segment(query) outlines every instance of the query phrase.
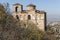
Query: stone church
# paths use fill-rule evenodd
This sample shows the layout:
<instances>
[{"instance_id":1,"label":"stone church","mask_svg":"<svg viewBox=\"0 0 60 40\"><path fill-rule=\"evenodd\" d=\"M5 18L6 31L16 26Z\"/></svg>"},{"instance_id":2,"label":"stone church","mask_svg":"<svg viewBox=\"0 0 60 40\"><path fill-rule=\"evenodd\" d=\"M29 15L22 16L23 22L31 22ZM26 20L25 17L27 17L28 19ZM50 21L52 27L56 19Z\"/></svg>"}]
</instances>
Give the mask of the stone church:
<instances>
[{"instance_id":1,"label":"stone church","mask_svg":"<svg viewBox=\"0 0 60 40\"><path fill-rule=\"evenodd\" d=\"M26 21L31 21L37 25L37 28L38 26L41 30L45 31L46 27L46 12L42 10L36 10L36 5L32 4L28 4L26 7L26 10L23 10L23 5L22 5L18 3L17 3L13 5L13 17L19 20L25 21L28 22Z\"/></svg>"}]
</instances>

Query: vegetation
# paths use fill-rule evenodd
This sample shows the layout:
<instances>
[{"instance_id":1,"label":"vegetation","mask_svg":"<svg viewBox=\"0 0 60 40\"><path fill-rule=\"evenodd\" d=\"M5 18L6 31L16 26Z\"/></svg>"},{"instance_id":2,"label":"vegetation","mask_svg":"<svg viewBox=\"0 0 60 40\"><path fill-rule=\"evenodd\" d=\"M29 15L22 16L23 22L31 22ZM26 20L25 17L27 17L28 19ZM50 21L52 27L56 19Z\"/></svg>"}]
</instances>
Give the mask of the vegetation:
<instances>
[{"instance_id":1,"label":"vegetation","mask_svg":"<svg viewBox=\"0 0 60 40\"><path fill-rule=\"evenodd\" d=\"M54 35L50 35L52 34L48 31L44 32L39 30L41 29L37 28L37 27L34 23L30 22L29 21L27 25L26 22L20 21L17 20L12 17L9 13L10 12L6 12L5 8L1 3L0 5L0 40L56 40L56 39Z\"/></svg>"}]
</instances>

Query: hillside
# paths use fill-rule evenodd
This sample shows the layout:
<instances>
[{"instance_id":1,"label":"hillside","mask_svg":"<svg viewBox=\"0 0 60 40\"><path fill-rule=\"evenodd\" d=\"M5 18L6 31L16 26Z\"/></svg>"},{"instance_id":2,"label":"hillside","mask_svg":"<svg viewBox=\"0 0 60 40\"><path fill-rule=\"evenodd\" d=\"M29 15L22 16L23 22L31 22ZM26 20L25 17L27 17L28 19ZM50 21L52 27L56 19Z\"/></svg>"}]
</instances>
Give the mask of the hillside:
<instances>
[{"instance_id":1,"label":"hillside","mask_svg":"<svg viewBox=\"0 0 60 40\"><path fill-rule=\"evenodd\" d=\"M56 40L56 39L54 35L53 33L53 35L48 32L49 31L42 32L44 31L40 31L39 27L38 29L36 25L31 22L28 22L28 24L26 28L26 23L22 21L18 21L18 20L13 18L9 13L7 13L3 5L1 3L0 5L0 40Z\"/></svg>"}]
</instances>

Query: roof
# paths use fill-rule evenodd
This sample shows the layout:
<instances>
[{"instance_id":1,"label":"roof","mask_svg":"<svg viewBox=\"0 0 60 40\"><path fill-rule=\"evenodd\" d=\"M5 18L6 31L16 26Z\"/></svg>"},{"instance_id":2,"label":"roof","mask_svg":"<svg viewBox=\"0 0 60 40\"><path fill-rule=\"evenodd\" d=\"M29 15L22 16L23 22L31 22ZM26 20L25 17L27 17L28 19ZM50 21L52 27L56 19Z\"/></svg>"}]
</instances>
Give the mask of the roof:
<instances>
[{"instance_id":1,"label":"roof","mask_svg":"<svg viewBox=\"0 0 60 40\"><path fill-rule=\"evenodd\" d=\"M38 10L35 11L38 13L40 13L40 11Z\"/></svg>"},{"instance_id":2,"label":"roof","mask_svg":"<svg viewBox=\"0 0 60 40\"><path fill-rule=\"evenodd\" d=\"M17 3L12 5L20 5L23 6L21 4Z\"/></svg>"},{"instance_id":3,"label":"roof","mask_svg":"<svg viewBox=\"0 0 60 40\"><path fill-rule=\"evenodd\" d=\"M26 13L26 10L23 10L22 13Z\"/></svg>"},{"instance_id":4,"label":"roof","mask_svg":"<svg viewBox=\"0 0 60 40\"><path fill-rule=\"evenodd\" d=\"M34 4L33 4L28 4L27 7L30 6L36 7L35 6Z\"/></svg>"},{"instance_id":5,"label":"roof","mask_svg":"<svg viewBox=\"0 0 60 40\"><path fill-rule=\"evenodd\" d=\"M36 12L42 14L43 13L47 13L45 11L41 10L36 10Z\"/></svg>"},{"instance_id":6,"label":"roof","mask_svg":"<svg viewBox=\"0 0 60 40\"><path fill-rule=\"evenodd\" d=\"M47 13L43 10L40 10L40 13Z\"/></svg>"}]
</instances>

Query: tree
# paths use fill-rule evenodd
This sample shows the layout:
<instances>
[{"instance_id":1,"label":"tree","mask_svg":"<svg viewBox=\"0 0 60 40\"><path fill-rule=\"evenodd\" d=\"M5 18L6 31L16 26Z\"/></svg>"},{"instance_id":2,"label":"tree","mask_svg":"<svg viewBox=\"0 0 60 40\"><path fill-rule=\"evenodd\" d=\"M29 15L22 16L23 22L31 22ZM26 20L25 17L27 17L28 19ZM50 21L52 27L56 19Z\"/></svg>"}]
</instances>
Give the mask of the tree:
<instances>
[{"instance_id":1,"label":"tree","mask_svg":"<svg viewBox=\"0 0 60 40\"><path fill-rule=\"evenodd\" d=\"M4 3L3 5L5 9L6 13L12 14L11 13L10 7L9 3Z\"/></svg>"}]
</instances>

